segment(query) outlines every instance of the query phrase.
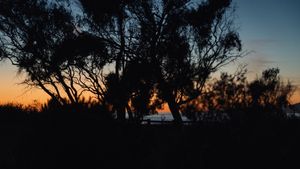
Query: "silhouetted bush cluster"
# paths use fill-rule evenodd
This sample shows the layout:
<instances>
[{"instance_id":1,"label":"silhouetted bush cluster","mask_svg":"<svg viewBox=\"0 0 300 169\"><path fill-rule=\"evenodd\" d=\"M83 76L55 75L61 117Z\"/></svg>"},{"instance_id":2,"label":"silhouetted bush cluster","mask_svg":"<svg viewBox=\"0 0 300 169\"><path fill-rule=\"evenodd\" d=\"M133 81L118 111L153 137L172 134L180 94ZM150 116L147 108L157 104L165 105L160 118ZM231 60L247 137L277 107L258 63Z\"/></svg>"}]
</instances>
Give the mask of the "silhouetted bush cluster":
<instances>
[{"instance_id":1,"label":"silhouetted bush cluster","mask_svg":"<svg viewBox=\"0 0 300 169\"><path fill-rule=\"evenodd\" d=\"M263 71L261 76L251 82L247 81L246 75L247 71L244 67L243 69L237 71L236 74L230 75L227 73L223 73L220 75L220 79L212 81L214 82L207 85L203 94L197 99L182 107L182 112L189 118L197 121L200 120L204 120L203 115L209 116L214 117L217 122L220 119L229 119L236 122L243 123L248 120L252 121L259 120L265 121L270 120L282 120L286 118L287 114L284 110L290 106L289 99L293 93L294 89L290 82L286 83L280 80L278 68L272 68Z\"/></svg>"}]
</instances>

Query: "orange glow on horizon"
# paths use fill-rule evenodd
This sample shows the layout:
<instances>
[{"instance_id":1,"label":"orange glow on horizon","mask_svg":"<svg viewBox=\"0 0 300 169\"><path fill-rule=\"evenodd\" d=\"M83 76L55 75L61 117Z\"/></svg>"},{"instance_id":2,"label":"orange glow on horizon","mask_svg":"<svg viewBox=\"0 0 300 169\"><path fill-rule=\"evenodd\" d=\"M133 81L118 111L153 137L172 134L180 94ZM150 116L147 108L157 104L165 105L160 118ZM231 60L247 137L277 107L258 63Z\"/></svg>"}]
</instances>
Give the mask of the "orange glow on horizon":
<instances>
[{"instance_id":1,"label":"orange glow on horizon","mask_svg":"<svg viewBox=\"0 0 300 169\"><path fill-rule=\"evenodd\" d=\"M50 98L47 94L40 89L32 88L31 89L26 87L26 85L20 85L19 83L23 81L24 77L25 76L21 74L17 75L17 69L8 63L2 62L0 62L0 104L13 103L27 105L32 105L35 103L43 104L44 103ZM300 101L300 86L294 93L290 100L292 104L299 103ZM161 110L160 109L156 110L160 113L165 112L170 112L170 110L166 103Z\"/></svg>"},{"instance_id":2,"label":"orange glow on horizon","mask_svg":"<svg viewBox=\"0 0 300 169\"><path fill-rule=\"evenodd\" d=\"M40 89L28 89L22 85L16 85L16 84L9 87L7 87L3 88L3 85L0 85L0 104L12 103L19 104L27 105L31 105L35 103L42 104L46 103L46 101L51 98L50 97ZM300 102L300 89L299 89L295 91L293 95L290 99L291 104L295 104ZM170 110L167 104L164 104L162 109L157 109L158 113L170 112Z\"/></svg>"},{"instance_id":3,"label":"orange glow on horizon","mask_svg":"<svg viewBox=\"0 0 300 169\"><path fill-rule=\"evenodd\" d=\"M296 90L290 100L292 104L300 103L300 88L297 90Z\"/></svg>"}]
</instances>

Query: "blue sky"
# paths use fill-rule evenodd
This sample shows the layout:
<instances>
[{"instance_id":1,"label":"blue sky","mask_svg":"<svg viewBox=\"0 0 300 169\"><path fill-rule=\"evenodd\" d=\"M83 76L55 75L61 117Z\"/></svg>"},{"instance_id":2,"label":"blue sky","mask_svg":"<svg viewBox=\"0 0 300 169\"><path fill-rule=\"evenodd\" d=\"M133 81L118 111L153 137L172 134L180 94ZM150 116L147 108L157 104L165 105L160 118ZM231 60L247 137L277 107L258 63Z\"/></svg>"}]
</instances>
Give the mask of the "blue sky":
<instances>
[{"instance_id":1,"label":"blue sky","mask_svg":"<svg viewBox=\"0 0 300 169\"><path fill-rule=\"evenodd\" d=\"M278 66L281 70L282 75L287 78L300 80L300 37L300 1L298 0L232 0L237 6L237 10L236 12L237 16L236 23L240 26L239 30L244 46L244 50L254 51L245 58L249 64L250 67L253 66L257 68L261 66L269 67L274 66Z\"/></svg>"}]
</instances>

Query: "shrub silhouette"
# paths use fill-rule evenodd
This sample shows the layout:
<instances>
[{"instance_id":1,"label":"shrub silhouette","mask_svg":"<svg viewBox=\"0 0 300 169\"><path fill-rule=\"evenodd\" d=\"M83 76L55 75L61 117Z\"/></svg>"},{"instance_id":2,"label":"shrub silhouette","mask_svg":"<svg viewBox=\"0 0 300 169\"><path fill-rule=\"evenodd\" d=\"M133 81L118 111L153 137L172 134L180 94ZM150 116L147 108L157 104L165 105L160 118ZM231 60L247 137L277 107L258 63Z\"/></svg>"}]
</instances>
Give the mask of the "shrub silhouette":
<instances>
[{"instance_id":1,"label":"shrub silhouette","mask_svg":"<svg viewBox=\"0 0 300 169\"><path fill-rule=\"evenodd\" d=\"M207 86L205 94L196 101L187 106L182 108L188 117L195 120L199 120L203 113L204 112L215 114L216 113L225 113L234 121L243 121L251 119L255 120L263 118L265 121L275 119L284 119L287 113L282 110L289 105L289 99L293 93L294 89L290 82L285 83L279 79L279 68L271 68L263 71L261 76L249 83L245 75L247 70L243 68L234 75L230 75L226 73L222 73L219 80L215 80L211 85Z\"/></svg>"}]
</instances>

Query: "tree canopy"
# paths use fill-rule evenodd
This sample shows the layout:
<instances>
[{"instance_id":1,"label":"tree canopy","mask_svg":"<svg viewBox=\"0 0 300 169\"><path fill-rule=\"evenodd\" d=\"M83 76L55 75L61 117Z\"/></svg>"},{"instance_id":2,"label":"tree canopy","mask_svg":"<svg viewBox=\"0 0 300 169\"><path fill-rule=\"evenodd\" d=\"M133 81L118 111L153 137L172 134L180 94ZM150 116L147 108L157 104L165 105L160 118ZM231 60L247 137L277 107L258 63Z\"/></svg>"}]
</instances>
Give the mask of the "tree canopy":
<instances>
[{"instance_id":1,"label":"tree canopy","mask_svg":"<svg viewBox=\"0 0 300 169\"><path fill-rule=\"evenodd\" d=\"M182 106L186 105L199 97L210 75L221 67L242 56L242 44L233 22L234 9L231 4L231 0L208 0L199 2L187 0L131 0L95 1L80 0L77 4L65 1L31 0L25 2L18 0L9 1L5 0L0 2L0 46L1 58L8 59L22 71L26 72L27 76L25 83L42 89L53 99L61 104L72 103L79 103L85 93L89 93L96 101L109 107L116 114L118 119L125 119L126 111L130 118L139 118L143 115L153 112L164 103L167 103L176 122L181 123Z\"/></svg>"}]
</instances>

